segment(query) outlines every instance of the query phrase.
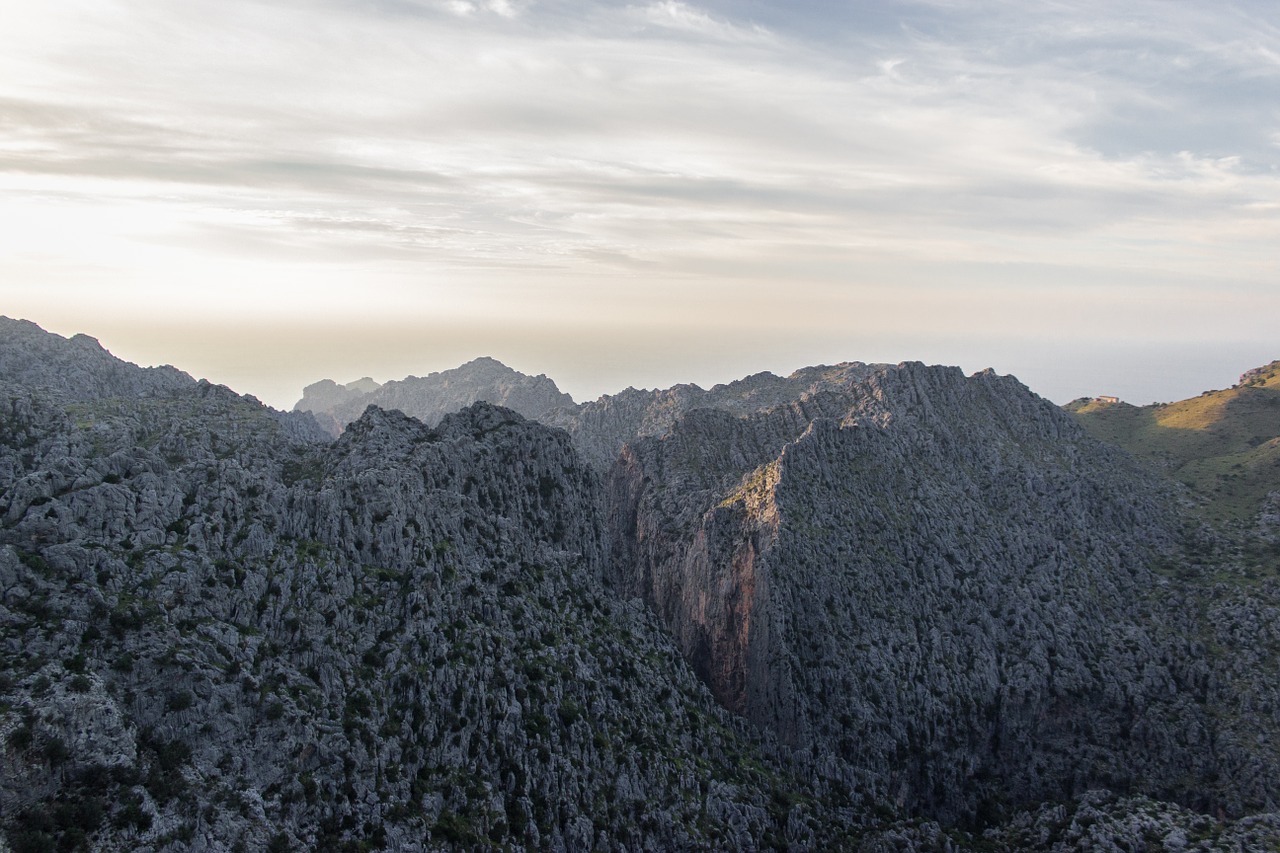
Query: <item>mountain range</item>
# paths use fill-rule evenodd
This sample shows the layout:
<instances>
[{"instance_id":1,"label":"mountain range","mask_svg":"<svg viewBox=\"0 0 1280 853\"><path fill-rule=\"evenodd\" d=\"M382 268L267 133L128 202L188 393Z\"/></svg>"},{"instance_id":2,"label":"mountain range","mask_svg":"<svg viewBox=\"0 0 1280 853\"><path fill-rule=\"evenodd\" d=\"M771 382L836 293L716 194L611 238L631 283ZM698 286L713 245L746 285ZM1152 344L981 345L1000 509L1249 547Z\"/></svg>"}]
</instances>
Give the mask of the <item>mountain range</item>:
<instances>
[{"instance_id":1,"label":"mountain range","mask_svg":"<svg viewBox=\"0 0 1280 853\"><path fill-rule=\"evenodd\" d=\"M1010 377L916 364L815 367L703 389L633 390L577 405L545 376L527 377L489 358L403 382L314 383L290 414L169 368L143 369L117 360L86 335L66 340L23 321L0 319L0 345L0 821L9 850L1154 850L1253 850L1280 846L1280 610L1280 479L1274 466L1276 364L1247 373L1236 388L1161 408L1083 401L1058 408Z\"/></svg>"}]
</instances>

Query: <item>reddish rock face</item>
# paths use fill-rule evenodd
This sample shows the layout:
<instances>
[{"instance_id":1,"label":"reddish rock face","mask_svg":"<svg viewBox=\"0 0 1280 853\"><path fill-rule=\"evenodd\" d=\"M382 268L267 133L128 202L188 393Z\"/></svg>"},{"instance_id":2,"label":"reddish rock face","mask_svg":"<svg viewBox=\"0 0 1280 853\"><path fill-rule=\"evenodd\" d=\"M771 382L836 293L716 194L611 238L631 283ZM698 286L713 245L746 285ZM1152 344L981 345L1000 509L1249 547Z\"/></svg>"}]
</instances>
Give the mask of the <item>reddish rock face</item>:
<instances>
[{"instance_id":1,"label":"reddish rock face","mask_svg":"<svg viewBox=\"0 0 1280 853\"><path fill-rule=\"evenodd\" d=\"M688 658L722 705L736 713L746 715L750 643L757 588L756 562L759 555L755 538L733 508L718 508L711 511L696 536L688 556L687 585L674 605L679 610L680 640Z\"/></svg>"},{"instance_id":2,"label":"reddish rock face","mask_svg":"<svg viewBox=\"0 0 1280 853\"><path fill-rule=\"evenodd\" d=\"M721 490L707 490L681 476L683 487L673 488L659 478L678 471L649 451L664 445L650 443L642 447L625 447L607 482L612 552L609 572L614 583L629 595L643 597L653 605L680 644L682 651L722 705L737 713L754 719L750 692L770 682L762 641L769 633L756 623L767 587L759 570L773 541L778 516L771 497L777 470L767 467L725 499ZM738 420L725 414L725 424ZM714 497L719 503L705 506Z\"/></svg>"}]
</instances>

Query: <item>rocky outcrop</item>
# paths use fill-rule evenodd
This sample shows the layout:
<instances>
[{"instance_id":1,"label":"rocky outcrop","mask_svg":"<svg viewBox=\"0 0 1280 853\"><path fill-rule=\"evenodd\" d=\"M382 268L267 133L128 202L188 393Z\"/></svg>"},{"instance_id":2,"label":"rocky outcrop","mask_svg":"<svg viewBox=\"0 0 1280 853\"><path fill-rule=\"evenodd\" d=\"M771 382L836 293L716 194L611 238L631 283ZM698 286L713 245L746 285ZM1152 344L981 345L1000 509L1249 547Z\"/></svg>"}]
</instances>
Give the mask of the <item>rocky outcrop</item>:
<instances>
[{"instance_id":1,"label":"rocky outcrop","mask_svg":"<svg viewBox=\"0 0 1280 853\"><path fill-rule=\"evenodd\" d=\"M68 340L46 332L34 323L0 316L0 379L27 388L53 390L63 399L80 401L111 397L155 397L187 390L195 382L190 376L172 367L142 368L122 362L110 355L94 338L79 333Z\"/></svg>"},{"instance_id":2,"label":"rocky outcrop","mask_svg":"<svg viewBox=\"0 0 1280 853\"><path fill-rule=\"evenodd\" d=\"M1265 386L1275 381L1280 372L1280 361L1273 361L1267 364L1247 370L1240 376L1236 387L1255 386Z\"/></svg>"},{"instance_id":3,"label":"rocky outcrop","mask_svg":"<svg viewBox=\"0 0 1280 853\"><path fill-rule=\"evenodd\" d=\"M1039 808L1019 813L1004 825L973 833L958 832L930 821L906 823L864 834L857 849L862 853L889 853L906 850L944 851L951 853L990 851L1017 851L1021 853L1127 853L1131 851L1201 851L1214 850L1257 851L1274 850L1280 841L1280 818L1272 813L1230 822L1164 802L1140 796L1123 797L1106 790L1096 790L1064 803L1047 804Z\"/></svg>"}]
</instances>

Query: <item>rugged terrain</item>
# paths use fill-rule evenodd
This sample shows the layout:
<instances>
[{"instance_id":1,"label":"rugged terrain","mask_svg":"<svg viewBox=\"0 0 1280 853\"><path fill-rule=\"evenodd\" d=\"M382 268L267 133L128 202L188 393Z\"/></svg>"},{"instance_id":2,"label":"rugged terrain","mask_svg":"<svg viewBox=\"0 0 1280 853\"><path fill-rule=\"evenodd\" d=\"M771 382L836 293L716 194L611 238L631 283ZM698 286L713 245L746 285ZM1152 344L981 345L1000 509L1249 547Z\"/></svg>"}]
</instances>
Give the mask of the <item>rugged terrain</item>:
<instances>
[{"instance_id":1,"label":"rugged terrain","mask_svg":"<svg viewBox=\"0 0 1280 853\"><path fill-rule=\"evenodd\" d=\"M691 412L666 437L629 444L610 474L613 570L623 589L650 601L719 699L813 760L813 774L832 775L866 797L950 821L990 820L1009 809L1102 787L1141 791L1233 813L1273 807L1275 793L1278 696L1265 676L1253 680L1242 708L1238 654L1249 655L1259 667L1276 652L1273 563L1262 586L1211 586L1213 570L1241 578L1221 559L1196 567L1186 543L1210 550L1228 546L1179 518L1167 486L1124 454L1091 440L1065 413L1005 377L909 364L879 371L842 393L740 419L714 412ZM1180 580L1161 574L1176 564Z\"/></svg>"},{"instance_id":2,"label":"rugged terrain","mask_svg":"<svg viewBox=\"0 0 1280 853\"><path fill-rule=\"evenodd\" d=\"M281 415L219 387L131 369L86 392L32 366L0 389L1 553L4 668L2 729L6 754L0 799L12 849L73 848L81 838L97 849L418 849L516 844L536 849L744 847L812 840L811 808L792 799L807 790L772 759L741 723L717 705L643 607L607 596L600 579L603 555L595 481L562 434L484 404L445 419L435 431L400 414L372 409L332 443L305 416ZM5 327L6 365L30 339L58 347L37 329ZM90 358L110 358L87 339L75 340Z\"/></svg>"},{"instance_id":3,"label":"rugged terrain","mask_svg":"<svg viewBox=\"0 0 1280 853\"><path fill-rule=\"evenodd\" d=\"M627 392L577 407L545 377L524 377L487 358L411 383L317 383L306 390L316 413L281 413L170 368L142 369L117 361L84 335L66 341L21 321L0 320L0 810L11 850L604 849L1252 850L1280 846L1280 684L1280 567L1273 552L1280 499L1273 495L1240 529L1209 526L1183 486L1098 438L1011 378L914 364L817 368L714 387ZM410 417L377 404L351 419L333 413L392 387ZM485 386L554 427L486 403Z\"/></svg>"}]
</instances>

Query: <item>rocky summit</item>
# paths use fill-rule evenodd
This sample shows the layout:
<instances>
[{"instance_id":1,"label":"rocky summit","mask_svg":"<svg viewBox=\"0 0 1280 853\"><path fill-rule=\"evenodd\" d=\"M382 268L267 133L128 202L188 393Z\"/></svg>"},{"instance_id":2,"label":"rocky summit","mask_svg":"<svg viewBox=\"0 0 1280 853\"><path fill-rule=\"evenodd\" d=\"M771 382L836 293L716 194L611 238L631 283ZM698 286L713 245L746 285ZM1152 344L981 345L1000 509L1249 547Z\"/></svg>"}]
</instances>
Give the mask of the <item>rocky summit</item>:
<instances>
[{"instance_id":1,"label":"rocky summit","mask_svg":"<svg viewBox=\"0 0 1280 853\"><path fill-rule=\"evenodd\" d=\"M120 362L84 335L66 340L23 321L0 320L0 851L735 850L1266 850L1280 847L1280 608L1280 492L1250 480L1251 509L1222 522L1190 484L1120 448L1011 378L938 366L841 364L699 389L635 390L577 405L545 377L526 377L488 358L418 380L312 384L294 413L282 413L171 368L145 369Z\"/></svg>"}]
</instances>

